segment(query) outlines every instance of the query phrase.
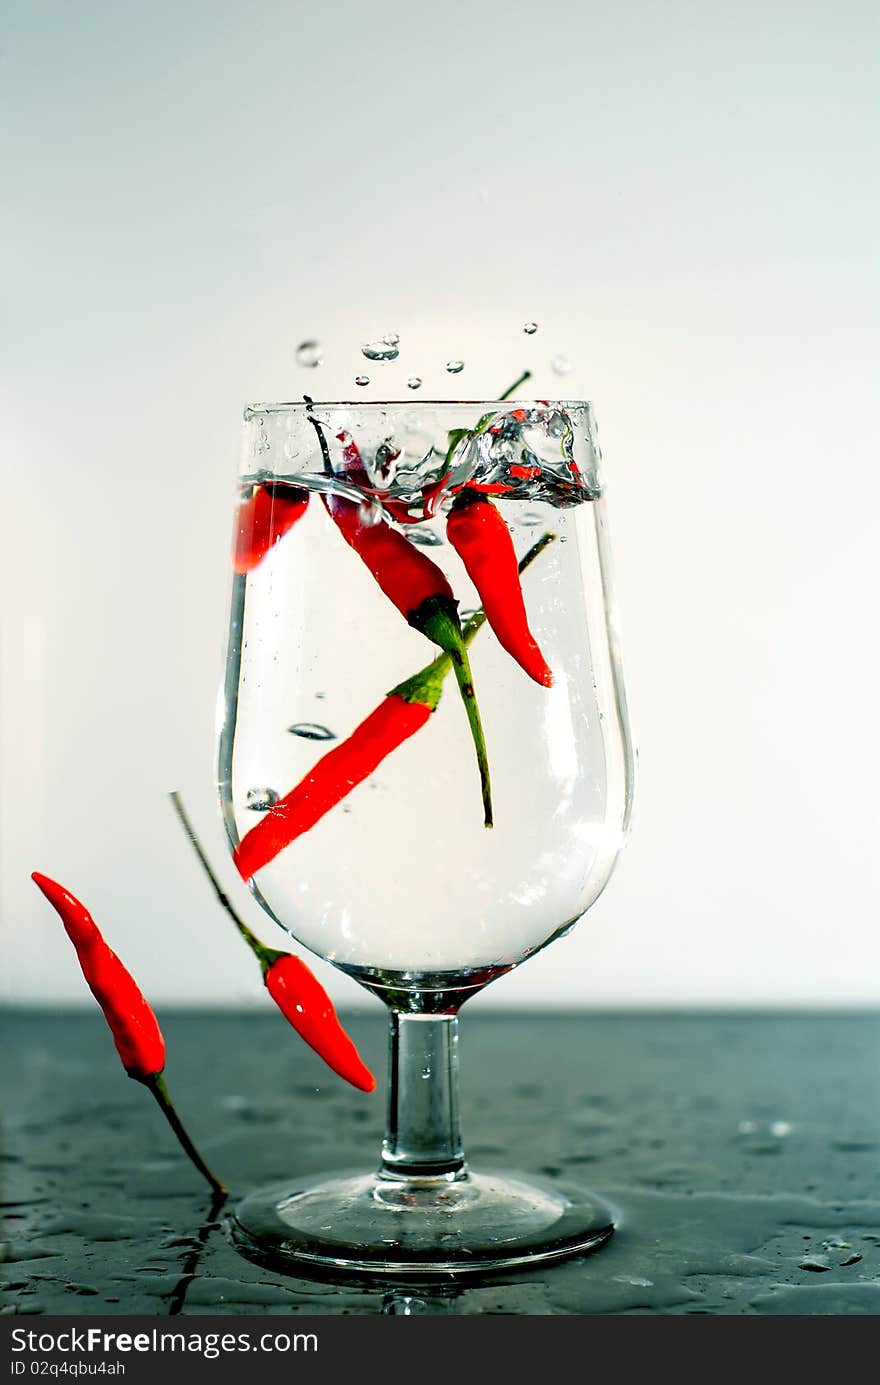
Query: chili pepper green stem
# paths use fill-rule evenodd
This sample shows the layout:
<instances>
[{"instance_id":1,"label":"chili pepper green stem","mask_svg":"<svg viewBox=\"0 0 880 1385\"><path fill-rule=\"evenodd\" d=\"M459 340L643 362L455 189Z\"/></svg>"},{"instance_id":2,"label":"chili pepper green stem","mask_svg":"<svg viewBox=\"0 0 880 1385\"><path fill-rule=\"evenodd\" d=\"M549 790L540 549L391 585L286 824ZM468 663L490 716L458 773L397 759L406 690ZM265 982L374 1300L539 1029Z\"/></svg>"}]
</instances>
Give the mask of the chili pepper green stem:
<instances>
[{"instance_id":1,"label":"chili pepper green stem","mask_svg":"<svg viewBox=\"0 0 880 1385\"><path fill-rule=\"evenodd\" d=\"M422 631L448 655L457 681L468 719L476 752L480 777L484 815L484 825L488 828L493 826L490 773L484 734L474 688L470 664L457 616L437 602L432 610L423 617Z\"/></svg>"},{"instance_id":2,"label":"chili pepper green stem","mask_svg":"<svg viewBox=\"0 0 880 1385\"><path fill-rule=\"evenodd\" d=\"M522 373L499 397L499 401L504 401L511 397L519 387L531 378L532 372L526 368Z\"/></svg>"},{"instance_id":3,"label":"chili pepper green stem","mask_svg":"<svg viewBox=\"0 0 880 1385\"><path fill-rule=\"evenodd\" d=\"M217 1196L225 1198L228 1194L228 1189L210 1170L194 1145L180 1119L172 1102L162 1073L143 1079L144 1084L150 1089L185 1152L195 1166L207 1180Z\"/></svg>"},{"instance_id":4,"label":"chili pepper green stem","mask_svg":"<svg viewBox=\"0 0 880 1385\"><path fill-rule=\"evenodd\" d=\"M184 807L179 792L175 791L170 794L171 802L187 837L209 880L221 905L230 917L242 937L252 950L259 961L264 975L273 962L283 955L280 951L269 948L260 941L238 914L219 882L204 852Z\"/></svg>"}]
</instances>

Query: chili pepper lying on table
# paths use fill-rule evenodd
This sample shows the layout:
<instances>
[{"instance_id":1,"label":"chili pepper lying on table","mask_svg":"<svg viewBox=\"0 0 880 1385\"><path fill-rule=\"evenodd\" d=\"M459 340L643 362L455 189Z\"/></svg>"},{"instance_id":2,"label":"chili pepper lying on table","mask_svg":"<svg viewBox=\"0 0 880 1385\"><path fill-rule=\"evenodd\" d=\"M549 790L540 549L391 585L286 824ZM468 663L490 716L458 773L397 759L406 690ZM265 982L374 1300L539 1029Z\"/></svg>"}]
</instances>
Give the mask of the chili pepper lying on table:
<instances>
[{"instance_id":1,"label":"chili pepper lying on table","mask_svg":"<svg viewBox=\"0 0 880 1385\"><path fill-rule=\"evenodd\" d=\"M478 592L488 621L502 646L536 682L546 687L552 686L553 676L529 628L513 542L506 523L491 501L471 488L466 488L455 498L447 519L447 536L461 558Z\"/></svg>"},{"instance_id":2,"label":"chili pepper lying on table","mask_svg":"<svg viewBox=\"0 0 880 1385\"><path fill-rule=\"evenodd\" d=\"M446 653L388 693L382 703L343 742L324 755L294 789L278 800L242 838L232 855L242 879L249 880L289 844L305 833L375 770L388 755L427 723L440 701L444 681L453 663ZM556 537L548 532L529 550L518 566L522 573ZM465 645L470 643L487 619L485 611L478 611L466 622L462 638Z\"/></svg>"},{"instance_id":3,"label":"chili pepper lying on table","mask_svg":"<svg viewBox=\"0 0 880 1385\"><path fill-rule=\"evenodd\" d=\"M220 902L259 961L267 990L283 1015L297 1032L333 1071L360 1090L371 1093L376 1087L375 1079L360 1057L354 1044L340 1023L329 995L304 962L296 956L266 947L237 914L214 873L189 819L179 794L175 792L169 796L185 832Z\"/></svg>"},{"instance_id":4,"label":"chili pepper lying on table","mask_svg":"<svg viewBox=\"0 0 880 1385\"><path fill-rule=\"evenodd\" d=\"M240 506L233 559L235 573L248 573L258 565L272 546L280 540L302 517L307 509L309 497L308 491L300 487L281 482L256 484L251 496Z\"/></svg>"},{"instance_id":5,"label":"chili pepper lying on table","mask_svg":"<svg viewBox=\"0 0 880 1385\"><path fill-rule=\"evenodd\" d=\"M155 1014L131 975L105 941L91 915L82 903L61 885L41 873L33 872L31 877L58 914L74 947L86 981L104 1013L121 1060L128 1075L150 1089L188 1156L218 1194L225 1197L227 1190L208 1168L183 1126L171 1101L163 1075L166 1057L165 1043Z\"/></svg>"},{"instance_id":6,"label":"chili pepper lying on table","mask_svg":"<svg viewBox=\"0 0 880 1385\"><path fill-rule=\"evenodd\" d=\"M344 539L363 561L381 589L413 628L417 629L449 656L468 719L475 748L480 776L485 826L490 827L493 821L490 776L485 740L468 659L457 611L457 603L447 579L439 567L381 517L375 523L362 505L337 495L324 494L323 503ZM343 455L346 477L357 480L364 472L357 446L346 433ZM312 418L320 439L327 469L332 473L321 424Z\"/></svg>"}]
</instances>

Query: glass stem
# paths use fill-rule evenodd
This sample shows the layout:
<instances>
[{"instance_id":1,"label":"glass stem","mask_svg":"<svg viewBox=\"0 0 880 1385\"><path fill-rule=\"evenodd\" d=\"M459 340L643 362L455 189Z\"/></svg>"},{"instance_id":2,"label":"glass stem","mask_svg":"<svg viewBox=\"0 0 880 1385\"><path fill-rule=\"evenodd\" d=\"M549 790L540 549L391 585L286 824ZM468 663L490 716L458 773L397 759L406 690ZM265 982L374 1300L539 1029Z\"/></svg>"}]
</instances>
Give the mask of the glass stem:
<instances>
[{"instance_id":1,"label":"glass stem","mask_svg":"<svg viewBox=\"0 0 880 1385\"><path fill-rule=\"evenodd\" d=\"M415 1015L392 1010L390 1016L389 1047L389 1085L387 1127L382 1152L381 1175L396 1178L422 1177L456 1179L467 1173L461 1142L458 1107L458 1015Z\"/></svg>"}]
</instances>

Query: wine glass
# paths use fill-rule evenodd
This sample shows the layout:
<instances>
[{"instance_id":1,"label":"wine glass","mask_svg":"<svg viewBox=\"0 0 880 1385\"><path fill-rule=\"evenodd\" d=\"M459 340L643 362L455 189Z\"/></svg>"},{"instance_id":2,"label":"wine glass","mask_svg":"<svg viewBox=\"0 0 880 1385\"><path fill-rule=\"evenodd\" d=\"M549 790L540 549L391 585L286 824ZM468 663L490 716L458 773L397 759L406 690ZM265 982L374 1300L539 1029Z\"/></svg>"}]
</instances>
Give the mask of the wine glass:
<instances>
[{"instance_id":1,"label":"wine glass","mask_svg":"<svg viewBox=\"0 0 880 1385\"><path fill-rule=\"evenodd\" d=\"M612 602L599 450L591 407L583 402L270 403L246 408L228 645L219 737L219 788L225 827L240 871L264 910L299 941L382 999L391 1011L388 1120L379 1166L313 1180L297 1178L248 1196L234 1214L233 1235L245 1253L277 1267L430 1278L491 1271L564 1257L599 1246L613 1232L613 1213L583 1188L515 1172L471 1171L462 1149L457 1106L458 1011L465 1000L569 930L602 892L624 843L632 804L634 770Z\"/></svg>"}]
</instances>

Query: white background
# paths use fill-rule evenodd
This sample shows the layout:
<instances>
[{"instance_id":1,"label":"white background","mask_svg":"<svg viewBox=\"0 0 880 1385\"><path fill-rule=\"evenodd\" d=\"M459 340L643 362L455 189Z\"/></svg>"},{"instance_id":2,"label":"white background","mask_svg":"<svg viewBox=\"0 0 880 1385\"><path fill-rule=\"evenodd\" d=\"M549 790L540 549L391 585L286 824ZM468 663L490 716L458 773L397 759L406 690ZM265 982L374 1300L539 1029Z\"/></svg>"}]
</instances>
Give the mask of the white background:
<instances>
[{"instance_id":1,"label":"white background","mask_svg":"<svg viewBox=\"0 0 880 1385\"><path fill-rule=\"evenodd\" d=\"M242 403L265 398L352 397L360 342L376 331L398 330L406 350L373 394L400 393L407 373L424 376L423 396L490 398L529 364L540 396L560 388L547 363L559 351L575 362L564 393L594 399L604 445L629 691L640 752L640 792L631 844L608 891L573 934L485 993L475 1005L863 1004L880 1002L878 909L877 412L868 390L877 377L877 6L873 3L559 3L325 3L11 4L3 33L4 267L2 826L4 993L12 1002L91 1003L58 920L27 877L35 867L63 881L86 901L155 1002L258 1003L259 978L201 878L167 806L167 791L180 787L229 889L268 942L279 940L233 876L212 795L214 702L223 636L231 510ZM292 349L310 335L326 344L321 372L297 370ZM352 983L318 965L340 1003L375 1006ZM441 367L450 355L466 358L466 373L453 383Z\"/></svg>"}]
</instances>

